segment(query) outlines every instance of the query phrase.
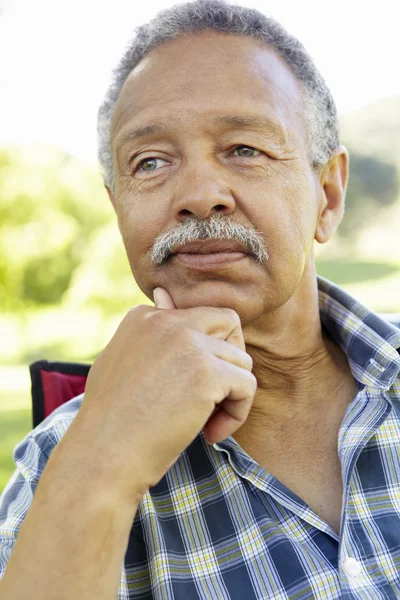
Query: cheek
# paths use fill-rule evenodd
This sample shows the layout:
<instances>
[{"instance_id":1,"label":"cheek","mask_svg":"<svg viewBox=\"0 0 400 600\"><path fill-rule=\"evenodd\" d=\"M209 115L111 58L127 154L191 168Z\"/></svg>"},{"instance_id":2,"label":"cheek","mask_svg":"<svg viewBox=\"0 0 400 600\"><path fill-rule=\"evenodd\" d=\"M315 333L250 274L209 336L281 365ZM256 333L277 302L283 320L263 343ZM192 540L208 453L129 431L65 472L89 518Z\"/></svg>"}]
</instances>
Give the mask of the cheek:
<instances>
[{"instance_id":1,"label":"cheek","mask_svg":"<svg viewBox=\"0 0 400 600\"><path fill-rule=\"evenodd\" d=\"M254 225L266 234L266 242L270 247L271 252L278 250L281 256L283 252L288 255L294 252L296 254L309 247L310 242L313 238L313 227L314 213L312 197L312 190L302 176L297 177L292 173L287 173L267 188L260 186L256 193L257 201L254 212Z\"/></svg>"},{"instance_id":2,"label":"cheek","mask_svg":"<svg viewBox=\"0 0 400 600\"><path fill-rule=\"evenodd\" d=\"M314 200L313 190L307 178L300 174L292 173L288 170L266 188L260 186L257 192L257 202L254 206L254 216L253 225L260 231L264 232L266 244L270 257L267 268L268 275L279 291L280 297L288 299L299 282L303 275L307 259L313 244L314 232L313 228Z\"/></svg>"},{"instance_id":3,"label":"cheek","mask_svg":"<svg viewBox=\"0 0 400 600\"><path fill-rule=\"evenodd\" d=\"M154 242L154 240L163 228L162 220L158 214L153 210L146 208L145 204L136 202L134 198L130 197L123 197L119 199L118 210L118 221L121 234L131 268L134 271L140 270L148 268L148 254Z\"/></svg>"},{"instance_id":4,"label":"cheek","mask_svg":"<svg viewBox=\"0 0 400 600\"><path fill-rule=\"evenodd\" d=\"M288 178L285 184L282 196L286 207L287 220L286 218L287 234L292 238L293 244L297 245L299 251L309 252L313 242L315 230L316 211L315 196L315 191L313 186L313 182L307 171L302 170L293 177Z\"/></svg>"},{"instance_id":5,"label":"cheek","mask_svg":"<svg viewBox=\"0 0 400 600\"><path fill-rule=\"evenodd\" d=\"M154 221L150 220L145 221L143 220L140 222L136 220L124 223L121 233L128 258L132 268L145 269L149 267L149 252L154 242L154 240L157 234Z\"/></svg>"},{"instance_id":6,"label":"cheek","mask_svg":"<svg viewBox=\"0 0 400 600\"><path fill-rule=\"evenodd\" d=\"M147 245L149 248L154 241L154 237L162 230L162 226L164 216L162 213L162 207L159 201L156 203L150 195L142 194L131 188L118 198L118 219L120 228L125 244L142 251Z\"/></svg>"}]
</instances>

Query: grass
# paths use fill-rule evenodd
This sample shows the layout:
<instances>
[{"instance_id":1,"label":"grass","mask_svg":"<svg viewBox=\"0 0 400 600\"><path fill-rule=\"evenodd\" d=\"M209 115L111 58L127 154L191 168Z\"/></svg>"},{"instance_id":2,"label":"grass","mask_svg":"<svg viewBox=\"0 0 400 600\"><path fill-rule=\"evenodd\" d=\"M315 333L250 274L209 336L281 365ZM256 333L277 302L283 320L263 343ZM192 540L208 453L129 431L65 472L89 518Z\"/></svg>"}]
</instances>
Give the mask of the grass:
<instances>
[{"instance_id":1,"label":"grass","mask_svg":"<svg viewBox=\"0 0 400 600\"><path fill-rule=\"evenodd\" d=\"M29 409L9 410L0 412L0 494L16 468L13 458L13 451L15 447L25 436L32 428L32 415L30 407Z\"/></svg>"},{"instance_id":2,"label":"grass","mask_svg":"<svg viewBox=\"0 0 400 600\"><path fill-rule=\"evenodd\" d=\"M0 367L0 495L15 469L15 464L13 458L13 452L15 447L32 429L32 415L29 371L27 366L21 365L11 367Z\"/></svg>"},{"instance_id":3,"label":"grass","mask_svg":"<svg viewBox=\"0 0 400 600\"><path fill-rule=\"evenodd\" d=\"M332 259L321 257L316 260L316 265L318 274L332 281L341 287L358 301L377 313L400 313L400 262L378 261L348 257Z\"/></svg>"},{"instance_id":4,"label":"grass","mask_svg":"<svg viewBox=\"0 0 400 600\"><path fill-rule=\"evenodd\" d=\"M363 282L380 280L397 273L400 281L400 266L389 262L381 262L363 261L351 259L341 259L318 259L317 266L318 273L334 282L340 286L351 284L355 284Z\"/></svg>"}]
</instances>

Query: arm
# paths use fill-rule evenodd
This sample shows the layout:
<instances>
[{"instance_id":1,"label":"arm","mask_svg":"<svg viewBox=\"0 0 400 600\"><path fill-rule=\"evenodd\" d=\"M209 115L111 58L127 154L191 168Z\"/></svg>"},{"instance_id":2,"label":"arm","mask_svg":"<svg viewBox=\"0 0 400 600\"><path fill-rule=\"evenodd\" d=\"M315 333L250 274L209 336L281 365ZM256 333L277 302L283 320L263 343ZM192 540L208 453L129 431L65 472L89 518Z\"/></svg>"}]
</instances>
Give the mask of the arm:
<instances>
[{"instance_id":1,"label":"arm","mask_svg":"<svg viewBox=\"0 0 400 600\"><path fill-rule=\"evenodd\" d=\"M19 534L14 552L0 586L1 597L7 600L49 600L55 597L65 600L113 600L116 595L133 519L144 493L161 479L203 427L206 438L211 443L221 440L236 431L246 419L255 395L257 382L252 372L252 359L246 352L239 316L230 309L200 307L178 310L137 306L127 314L109 343L93 364L87 380L83 401L78 414L62 440L53 451L37 488L31 507Z\"/></svg>"},{"instance_id":2,"label":"arm","mask_svg":"<svg viewBox=\"0 0 400 600\"><path fill-rule=\"evenodd\" d=\"M128 505L119 499L111 480L102 480L103 474L95 472L97 468L82 460L84 448L73 439L69 439L68 433L51 454L38 485L27 515L21 527L12 556L8 563L4 577L0 582L0 597L4 600L52 600L56 597L62 600L76 600L76 598L114 600L117 595L130 530L140 497Z\"/></svg>"}]
</instances>

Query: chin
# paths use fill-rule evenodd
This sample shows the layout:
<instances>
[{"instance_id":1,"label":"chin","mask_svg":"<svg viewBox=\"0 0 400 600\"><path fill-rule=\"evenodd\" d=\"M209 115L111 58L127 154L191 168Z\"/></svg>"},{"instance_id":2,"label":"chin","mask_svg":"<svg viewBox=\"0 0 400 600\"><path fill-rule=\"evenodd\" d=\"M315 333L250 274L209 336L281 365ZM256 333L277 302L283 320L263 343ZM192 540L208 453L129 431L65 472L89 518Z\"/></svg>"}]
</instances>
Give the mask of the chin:
<instances>
[{"instance_id":1,"label":"chin","mask_svg":"<svg viewBox=\"0 0 400 600\"><path fill-rule=\"evenodd\" d=\"M179 289L171 290L171 295L177 308L187 308L207 306L221 308L229 308L235 310L238 314L241 320L242 326L258 318L265 313L265 306L263 303L263 299L260 294L251 293L249 289L245 290L240 288L235 289L233 286L222 286L214 283L213 285L201 286L195 286L199 289L194 288L181 290Z\"/></svg>"}]
</instances>

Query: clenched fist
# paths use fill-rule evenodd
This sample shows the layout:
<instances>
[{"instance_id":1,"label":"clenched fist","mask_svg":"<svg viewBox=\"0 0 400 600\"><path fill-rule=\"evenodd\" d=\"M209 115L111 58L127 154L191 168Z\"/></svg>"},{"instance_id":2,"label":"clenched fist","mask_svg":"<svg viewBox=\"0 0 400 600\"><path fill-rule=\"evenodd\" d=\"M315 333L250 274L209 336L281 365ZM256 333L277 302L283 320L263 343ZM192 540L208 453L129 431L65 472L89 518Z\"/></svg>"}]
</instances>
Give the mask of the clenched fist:
<instances>
[{"instance_id":1,"label":"clenched fist","mask_svg":"<svg viewBox=\"0 0 400 600\"><path fill-rule=\"evenodd\" d=\"M96 359L90 371L81 408L71 428L70 435L85 440L85 451L102 463L101 467L110 477L110 481L127 497L139 489L144 491L157 483L203 428L206 439L213 444L231 435L245 422L251 407L258 384L252 372L252 359L246 352L240 320L236 312L231 309L204 307L177 309L167 291L158 287L154 292L155 308L140 304L128 312L109 343Z\"/></svg>"}]
</instances>

